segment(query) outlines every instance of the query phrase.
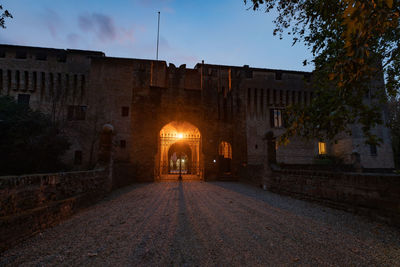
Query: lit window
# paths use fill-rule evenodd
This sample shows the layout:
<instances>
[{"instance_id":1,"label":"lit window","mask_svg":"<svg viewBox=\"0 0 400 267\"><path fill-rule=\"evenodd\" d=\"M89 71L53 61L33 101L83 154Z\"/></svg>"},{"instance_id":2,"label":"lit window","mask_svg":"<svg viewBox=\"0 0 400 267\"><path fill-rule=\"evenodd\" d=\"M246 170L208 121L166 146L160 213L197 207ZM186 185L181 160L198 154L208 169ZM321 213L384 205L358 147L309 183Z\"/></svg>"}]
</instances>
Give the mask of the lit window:
<instances>
[{"instance_id":1,"label":"lit window","mask_svg":"<svg viewBox=\"0 0 400 267\"><path fill-rule=\"evenodd\" d=\"M222 141L219 146L219 155L223 157L223 158L227 158L232 159L232 148L230 143L223 141Z\"/></svg>"},{"instance_id":2,"label":"lit window","mask_svg":"<svg viewBox=\"0 0 400 267\"><path fill-rule=\"evenodd\" d=\"M326 150L326 143L324 142L319 142L318 144L319 150L319 154L322 155L326 154L327 153Z\"/></svg>"},{"instance_id":3,"label":"lit window","mask_svg":"<svg viewBox=\"0 0 400 267\"><path fill-rule=\"evenodd\" d=\"M283 110L279 109L271 109L270 112L270 123L272 128L279 128L283 127L283 121L282 117L283 113Z\"/></svg>"}]
</instances>

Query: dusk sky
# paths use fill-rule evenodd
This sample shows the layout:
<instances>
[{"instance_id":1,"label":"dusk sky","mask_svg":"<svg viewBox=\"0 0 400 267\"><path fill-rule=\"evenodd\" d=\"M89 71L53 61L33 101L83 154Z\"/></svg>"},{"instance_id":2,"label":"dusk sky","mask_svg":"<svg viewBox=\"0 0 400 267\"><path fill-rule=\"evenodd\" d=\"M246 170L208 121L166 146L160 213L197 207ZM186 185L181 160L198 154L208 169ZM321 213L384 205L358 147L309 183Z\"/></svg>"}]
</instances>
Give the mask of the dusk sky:
<instances>
[{"instance_id":1,"label":"dusk sky","mask_svg":"<svg viewBox=\"0 0 400 267\"><path fill-rule=\"evenodd\" d=\"M255 67L309 71L312 70L312 66L302 67L302 60L311 58L311 54L304 46L297 44L292 48L292 40L288 37L282 40L272 34L274 16L261 11L257 12L248 9L242 0L117 0L110 1L101 0L5 0L0 3L13 14L14 18L6 21L7 30L0 30L0 43L33 46L104 51L107 56L152 59L156 59L157 11L161 11L161 21L159 59L178 65L185 64L191 68L202 60L210 64L217 64L241 66L246 64Z\"/></svg>"}]
</instances>

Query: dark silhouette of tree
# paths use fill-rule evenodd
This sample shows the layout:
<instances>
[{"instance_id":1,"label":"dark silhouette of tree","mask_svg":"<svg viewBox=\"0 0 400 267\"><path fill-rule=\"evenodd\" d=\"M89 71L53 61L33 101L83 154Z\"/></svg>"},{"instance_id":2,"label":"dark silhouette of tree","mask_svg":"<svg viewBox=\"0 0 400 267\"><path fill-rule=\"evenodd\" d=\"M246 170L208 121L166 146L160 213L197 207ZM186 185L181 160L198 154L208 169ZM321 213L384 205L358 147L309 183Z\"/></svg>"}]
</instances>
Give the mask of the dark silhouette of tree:
<instances>
[{"instance_id":1,"label":"dark silhouette of tree","mask_svg":"<svg viewBox=\"0 0 400 267\"><path fill-rule=\"evenodd\" d=\"M13 18L11 13L7 10L4 10L3 12L3 8L1 4L0 6L0 14L1 12L0 19L0 26L1 28L5 28L6 27L5 24L5 19L8 18Z\"/></svg>"},{"instance_id":2,"label":"dark silhouette of tree","mask_svg":"<svg viewBox=\"0 0 400 267\"><path fill-rule=\"evenodd\" d=\"M2 96L0 99L0 175L33 173L59 171L65 168L60 159L64 152L69 148L69 144L67 140L53 123L49 117L41 112L30 109L29 106L22 104L17 104L14 99L8 96Z\"/></svg>"},{"instance_id":3,"label":"dark silhouette of tree","mask_svg":"<svg viewBox=\"0 0 400 267\"><path fill-rule=\"evenodd\" d=\"M361 124L364 135L367 139L367 143L376 144L382 141L370 131L378 125L383 123L382 114L382 108L387 100L387 96L396 97L399 88L400 78L400 34L399 19L400 9L399 2L395 0L374 0L370 1L346 0L243 0L255 10L265 8L266 12L277 10L277 16L274 21L276 27L272 33L281 37L286 33L293 38L293 44L301 41L312 51L315 68L312 79L316 94L310 105L306 107L292 106L288 109L288 127L286 133L281 137L281 141L286 141L295 134L305 137L334 140L343 132L351 134L351 124ZM386 83L386 92L383 86L383 77ZM309 63L305 60L304 65Z\"/></svg>"}]
</instances>

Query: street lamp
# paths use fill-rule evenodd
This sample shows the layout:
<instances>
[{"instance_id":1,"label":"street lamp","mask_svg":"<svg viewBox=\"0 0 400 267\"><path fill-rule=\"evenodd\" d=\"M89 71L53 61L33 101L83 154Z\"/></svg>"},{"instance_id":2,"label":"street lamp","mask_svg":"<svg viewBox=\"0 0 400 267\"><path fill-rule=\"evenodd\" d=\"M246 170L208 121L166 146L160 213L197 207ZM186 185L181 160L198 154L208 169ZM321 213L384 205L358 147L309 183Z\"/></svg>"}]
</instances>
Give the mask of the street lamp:
<instances>
[{"instance_id":1,"label":"street lamp","mask_svg":"<svg viewBox=\"0 0 400 267\"><path fill-rule=\"evenodd\" d=\"M178 180L181 181L182 179L182 152L179 152L179 175Z\"/></svg>"}]
</instances>

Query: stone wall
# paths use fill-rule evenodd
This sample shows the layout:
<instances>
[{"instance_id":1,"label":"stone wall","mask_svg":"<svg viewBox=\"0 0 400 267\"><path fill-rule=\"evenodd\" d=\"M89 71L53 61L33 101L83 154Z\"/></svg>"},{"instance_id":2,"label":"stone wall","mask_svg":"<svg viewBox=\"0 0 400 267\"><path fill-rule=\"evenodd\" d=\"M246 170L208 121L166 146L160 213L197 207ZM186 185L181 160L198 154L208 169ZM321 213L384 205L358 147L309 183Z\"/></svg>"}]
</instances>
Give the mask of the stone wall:
<instances>
[{"instance_id":1,"label":"stone wall","mask_svg":"<svg viewBox=\"0 0 400 267\"><path fill-rule=\"evenodd\" d=\"M72 172L66 173L41 174L18 176L8 176L0 177L0 251L26 238L39 231L56 224L62 220L72 215L77 209L101 198L111 189L111 180L108 170L95 170L93 171Z\"/></svg>"},{"instance_id":2,"label":"stone wall","mask_svg":"<svg viewBox=\"0 0 400 267\"><path fill-rule=\"evenodd\" d=\"M297 170L274 170L271 178L268 182L267 186L270 191L291 196L313 200L337 208L361 214L370 216L376 219L387 222L394 225L400 225L400 176L396 175L344 173L324 172Z\"/></svg>"}]
</instances>

